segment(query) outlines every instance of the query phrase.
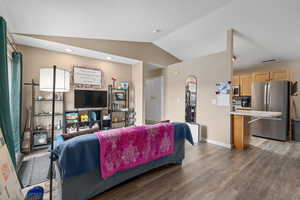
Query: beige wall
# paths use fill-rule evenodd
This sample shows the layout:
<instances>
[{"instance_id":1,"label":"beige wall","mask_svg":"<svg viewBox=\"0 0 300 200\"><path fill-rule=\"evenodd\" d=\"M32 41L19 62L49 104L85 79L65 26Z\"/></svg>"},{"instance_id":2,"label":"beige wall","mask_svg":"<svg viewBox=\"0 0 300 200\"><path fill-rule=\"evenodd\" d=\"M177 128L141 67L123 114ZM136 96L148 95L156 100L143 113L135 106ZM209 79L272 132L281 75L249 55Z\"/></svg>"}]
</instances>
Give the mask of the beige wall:
<instances>
[{"instance_id":1,"label":"beige wall","mask_svg":"<svg viewBox=\"0 0 300 200\"><path fill-rule=\"evenodd\" d=\"M103 89L107 88L107 84L111 84L111 77L116 77L120 81L129 81L132 87L131 79L132 81L132 66L130 65L105 61L101 60L84 57L62 53L36 48L25 46L18 46L18 50L22 51L23 57L23 82L31 82L31 79L33 79L37 82L39 82L39 69L42 67L47 67L51 66L56 65L61 68L64 68L70 71L72 70L74 65L81 66L93 67L101 69L103 72ZM23 90L23 108L25 109L31 106L31 86L25 86ZM69 91L71 92L66 93L66 110L74 110L74 101L73 90ZM23 109L23 126L25 119L26 113Z\"/></svg>"},{"instance_id":2,"label":"beige wall","mask_svg":"<svg viewBox=\"0 0 300 200\"><path fill-rule=\"evenodd\" d=\"M141 125L145 124L145 115L144 88L144 65L142 62L137 64L132 65L132 79L134 95L134 106L136 114L136 125Z\"/></svg>"},{"instance_id":3,"label":"beige wall","mask_svg":"<svg viewBox=\"0 0 300 200\"><path fill-rule=\"evenodd\" d=\"M251 67L239 70L237 69L234 70L234 75L249 74L255 72L265 72L274 70L285 69L290 69L292 74L292 81L298 81L300 85L300 61L294 61L292 62L284 62L280 63L266 64L258 65ZM292 97L293 104L292 111L292 116L295 117L299 118L300 116L300 96L294 96L296 97Z\"/></svg>"},{"instance_id":4,"label":"beige wall","mask_svg":"<svg viewBox=\"0 0 300 200\"><path fill-rule=\"evenodd\" d=\"M185 80L189 75L193 75L197 77L197 115L196 119L198 123L204 126L203 135L206 139L220 143L225 144L229 146L231 144L230 139L231 126L230 121L230 106L226 107L218 106L212 103L212 99L216 99L216 83L231 80L232 72L232 68L228 64L228 53L226 52L219 53L186 61L168 66L164 71L165 79L165 114L167 119L174 121L185 122Z\"/></svg>"},{"instance_id":5,"label":"beige wall","mask_svg":"<svg viewBox=\"0 0 300 200\"><path fill-rule=\"evenodd\" d=\"M34 35L26 35L34 38L46 40L60 43L78 47L98 51L108 53L115 55L131 58L135 59L140 60L146 63L153 63L162 65L166 66L172 64L182 61L162 49L154 44L149 42L143 42L121 41L111 40L89 39L83 38L61 37L50 36Z\"/></svg>"}]
</instances>

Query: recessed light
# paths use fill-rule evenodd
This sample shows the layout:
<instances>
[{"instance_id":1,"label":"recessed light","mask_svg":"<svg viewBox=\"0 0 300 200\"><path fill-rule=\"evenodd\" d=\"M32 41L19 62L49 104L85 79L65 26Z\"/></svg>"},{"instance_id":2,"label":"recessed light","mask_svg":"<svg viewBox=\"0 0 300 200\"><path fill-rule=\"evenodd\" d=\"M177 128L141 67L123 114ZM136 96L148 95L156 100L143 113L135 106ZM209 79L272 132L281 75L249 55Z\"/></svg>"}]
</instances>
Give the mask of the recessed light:
<instances>
[{"instance_id":1,"label":"recessed light","mask_svg":"<svg viewBox=\"0 0 300 200\"><path fill-rule=\"evenodd\" d=\"M68 49L63 49L67 52L72 52L72 50L67 48Z\"/></svg>"},{"instance_id":2,"label":"recessed light","mask_svg":"<svg viewBox=\"0 0 300 200\"><path fill-rule=\"evenodd\" d=\"M159 33L163 31L160 29L155 29L151 32L155 33Z\"/></svg>"},{"instance_id":3,"label":"recessed light","mask_svg":"<svg viewBox=\"0 0 300 200\"><path fill-rule=\"evenodd\" d=\"M107 60L111 60L112 58L111 57L107 57Z\"/></svg>"}]
</instances>

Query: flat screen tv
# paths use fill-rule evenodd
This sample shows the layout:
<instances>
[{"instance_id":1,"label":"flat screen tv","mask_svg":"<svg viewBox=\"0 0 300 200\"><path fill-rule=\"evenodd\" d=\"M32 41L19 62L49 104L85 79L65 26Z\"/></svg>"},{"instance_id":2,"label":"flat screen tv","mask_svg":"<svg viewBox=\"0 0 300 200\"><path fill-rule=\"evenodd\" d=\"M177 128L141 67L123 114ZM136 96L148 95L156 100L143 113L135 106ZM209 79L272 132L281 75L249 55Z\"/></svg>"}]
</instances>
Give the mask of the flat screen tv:
<instances>
[{"instance_id":1,"label":"flat screen tv","mask_svg":"<svg viewBox=\"0 0 300 200\"><path fill-rule=\"evenodd\" d=\"M84 90L75 90L74 95L75 108L102 108L107 107L107 91L102 91Z\"/></svg>"}]
</instances>

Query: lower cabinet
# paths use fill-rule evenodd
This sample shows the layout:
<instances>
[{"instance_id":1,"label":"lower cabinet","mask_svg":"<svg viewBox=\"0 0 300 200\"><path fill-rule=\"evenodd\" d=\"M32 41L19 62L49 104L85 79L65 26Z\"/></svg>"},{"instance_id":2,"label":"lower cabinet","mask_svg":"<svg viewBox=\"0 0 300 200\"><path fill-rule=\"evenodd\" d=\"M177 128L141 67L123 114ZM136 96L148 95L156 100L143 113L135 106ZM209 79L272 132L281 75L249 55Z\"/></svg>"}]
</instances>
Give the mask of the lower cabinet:
<instances>
[{"instance_id":1,"label":"lower cabinet","mask_svg":"<svg viewBox=\"0 0 300 200\"><path fill-rule=\"evenodd\" d=\"M250 119L250 117L241 115L232 115L232 127L233 143L234 147L238 149L242 150L246 149L249 145L250 136L249 133L249 128L248 123Z\"/></svg>"}]
</instances>

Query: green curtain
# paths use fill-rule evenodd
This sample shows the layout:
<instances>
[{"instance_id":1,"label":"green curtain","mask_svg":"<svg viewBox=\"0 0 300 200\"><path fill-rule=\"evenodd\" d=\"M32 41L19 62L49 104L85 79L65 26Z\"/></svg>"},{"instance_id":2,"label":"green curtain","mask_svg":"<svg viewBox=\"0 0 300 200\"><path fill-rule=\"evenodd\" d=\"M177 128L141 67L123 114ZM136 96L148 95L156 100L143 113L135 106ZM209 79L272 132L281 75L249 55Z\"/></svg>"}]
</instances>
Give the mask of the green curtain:
<instances>
[{"instance_id":1,"label":"green curtain","mask_svg":"<svg viewBox=\"0 0 300 200\"><path fill-rule=\"evenodd\" d=\"M7 52L7 35L6 22L1 16L0 19L0 98L0 125L2 129L4 137L5 140L14 165L15 167L16 165L15 148L14 143L12 123L11 117L10 104L8 74Z\"/></svg>"},{"instance_id":2,"label":"green curtain","mask_svg":"<svg viewBox=\"0 0 300 200\"><path fill-rule=\"evenodd\" d=\"M22 101L22 54L17 52L13 52L12 58L13 57L12 63L11 76L11 116L13 124L12 123L13 133L14 142L15 154L20 153L20 149L21 123L21 116L22 107L21 109Z\"/></svg>"}]
</instances>

